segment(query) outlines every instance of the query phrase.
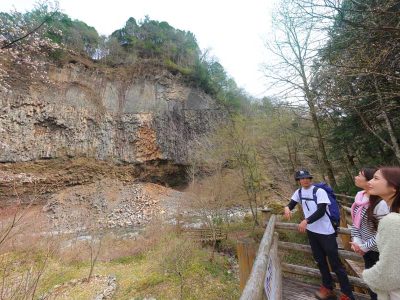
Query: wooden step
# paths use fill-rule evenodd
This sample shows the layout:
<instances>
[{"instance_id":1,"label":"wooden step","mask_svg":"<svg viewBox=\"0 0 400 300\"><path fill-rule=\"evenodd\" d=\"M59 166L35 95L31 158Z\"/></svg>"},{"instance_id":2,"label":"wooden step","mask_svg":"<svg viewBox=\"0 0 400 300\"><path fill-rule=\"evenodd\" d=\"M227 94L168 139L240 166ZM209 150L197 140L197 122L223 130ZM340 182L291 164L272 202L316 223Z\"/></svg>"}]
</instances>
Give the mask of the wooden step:
<instances>
[{"instance_id":1,"label":"wooden step","mask_svg":"<svg viewBox=\"0 0 400 300\"><path fill-rule=\"evenodd\" d=\"M283 281L283 300L306 300L315 299L314 293L319 289L319 285L310 284L299 281L299 280L284 276ZM366 300L370 299L369 295L358 293L353 293L357 300ZM339 296L341 291L335 290L336 294Z\"/></svg>"}]
</instances>

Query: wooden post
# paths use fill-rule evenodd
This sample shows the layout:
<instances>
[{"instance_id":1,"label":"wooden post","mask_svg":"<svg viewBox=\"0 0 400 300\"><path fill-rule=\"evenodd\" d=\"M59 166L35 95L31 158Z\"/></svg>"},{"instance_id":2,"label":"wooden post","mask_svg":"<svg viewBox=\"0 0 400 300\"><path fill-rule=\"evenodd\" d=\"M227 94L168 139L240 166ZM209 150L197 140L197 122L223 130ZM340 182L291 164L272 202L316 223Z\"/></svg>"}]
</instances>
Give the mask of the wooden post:
<instances>
[{"instance_id":1,"label":"wooden post","mask_svg":"<svg viewBox=\"0 0 400 300\"><path fill-rule=\"evenodd\" d=\"M176 218L176 232L179 234L181 234L183 230L182 224L183 226L183 217L182 213L179 213Z\"/></svg>"},{"instance_id":2,"label":"wooden post","mask_svg":"<svg viewBox=\"0 0 400 300\"><path fill-rule=\"evenodd\" d=\"M269 252L273 243L275 226L276 221L276 217L274 214L270 219L259 246L256 259L255 258L254 264L247 282L242 294L239 300L260 300L264 298L264 281L266 277L266 272L268 264L269 258Z\"/></svg>"},{"instance_id":3,"label":"wooden post","mask_svg":"<svg viewBox=\"0 0 400 300\"><path fill-rule=\"evenodd\" d=\"M278 255L278 247L279 235L275 231L274 236L274 240L273 244L275 264L276 270L276 281L277 279L276 292L275 299L278 300L282 300L283 296L282 276L282 270L280 258Z\"/></svg>"},{"instance_id":4,"label":"wooden post","mask_svg":"<svg viewBox=\"0 0 400 300\"><path fill-rule=\"evenodd\" d=\"M272 214L272 209L266 208L264 208L260 210L261 212L261 217L262 219L261 226L266 227Z\"/></svg>"},{"instance_id":5,"label":"wooden post","mask_svg":"<svg viewBox=\"0 0 400 300\"><path fill-rule=\"evenodd\" d=\"M342 242L344 250L351 250L350 240L351 242L351 236L342 234L339 234L339 236ZM348 228L347 227L346 213L343 207L340 207L341 218L340 219L340 227Z\"/></svg>"},{"instance_id":6,"label":"wooden post","mask_svg":"<svg viewBox=\"0 0 400 300\"><path fill-rule=\"evenodd\" d=\"M340 206L343 208L345 217L347 222L347 224L351 225L353 224L351 216L351 208L343 205Z\"/></svg>"},{"instance_id":7,"label":"wooden post","mask_svg":"<svg viewBox=\"0 0 400 300\"><path fill-rule=\"evenodd\" d=\"M239 267L240 287L241 291L243 291L250 274L256 254L257 249L255 241L251 239L247 238L243 238L237 241L237 251Z\"/></svg>"}]
</instances>

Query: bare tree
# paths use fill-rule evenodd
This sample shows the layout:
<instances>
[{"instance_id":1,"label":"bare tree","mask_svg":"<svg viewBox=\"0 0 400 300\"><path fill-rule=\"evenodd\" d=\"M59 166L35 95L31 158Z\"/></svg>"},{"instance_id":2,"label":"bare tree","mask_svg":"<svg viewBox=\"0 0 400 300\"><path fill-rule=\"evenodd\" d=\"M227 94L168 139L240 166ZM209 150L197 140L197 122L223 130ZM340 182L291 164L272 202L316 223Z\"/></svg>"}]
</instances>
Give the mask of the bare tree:
<instances>
[{"instance_id":1,"label":"bare tree","mask_svg":"<svg viewBox=\"0 0 400 300\"><path fill-rule=\"evenodd\" d=\"M18 193L15 181L14 183L15 203L12 203L8 209L12 212L10 216L5 216L0 223L0 287L0 299L22 299L20 300L34 299L36 294L38 285L44 272L48 266L48 262L57 249L57 244L51 235L46 237L40 236L37 240L33 237L38 236L38 232L34 229L32 222L29 220L32 206L37 203L38 195L42 192L34 181L34 187L31 198L24 203ZM22 239L25 247L29 247L27 251L26 249L15 248L14 243ZM20 254L14 255L15 249L25 254L22 260ZM28 240L35 239L35 246L31 245ZM41 226L44 224L34 224L42 230Z\"/></svg>"},{"instance_id":2,"label":"bare tree","mask_svg":"<svg viewBox=\"0 0 400 300\"><path fill-rule=\"evenodd\" d=\"M336 182L332 166L328 158L324 139L319 120L316 100L316 96L311 86L313 75L312 69L314 60L317 56L317 52L323 43L323 39L324 35L319 30L316 19L306 14L296 1L290 0L283 0L280 5L274 16L274 24L275 34L271 41L266 45L269 52L273 54L273 57L269 63L264 65L265 76L270 80L272 88L280 95L293 102L305 101L312 121L324 169L332 186L336 186Z\"/></svg>"},{"instance_id":3,"label":"bare tree","mask_svg":"<svg viewBox=\"0 0 400 300\"><path fill-rule=\"evenodd\" d=\"M26 254L22 263L20 259L16 260L12 255L2 256L0 260L0 271L1 275L0 290L0 299L14 299L23 300L34 299L36 294L38 285L44 272L48 266L48 262L54 253L54 248L49 243L45 248L40 251L40 255L36 252L31 252Z\"/></svg>"},{"instance_id":4,"label":"bare tree","mask_svg":"<svg viewBox=\"0 0 400 300\"><path fill-rule=\"evenodd\" d=\"M201 221L212 232L212 250L210 260L213 262L217 244L217 234L221 221L223 220L227 209L234 205L234 196L239 194L239 188L236 182L233 178L235 172L231 170L226 170L225 165L227 159L225 153L216 147L217 140L215 135L212 139L208 135L203 137L194 139L190 146L190 166L187 171L190 182L189 192L191 196L187 200L187 204L189 209L193 210L195 214L199 216ZM206 169L208 176L201 177L201 169Z\"/></svg>"},{"instance_id":5,"label":"bare tree","mask_svg":"<svg viewBox=\"0 0 400 300\"><path fill-rule=\"evenodd\" d=\"M87 246L89 250L90 258L90 266L89 273L87 279L89 281L91 280L93 273L95 265L97 262L100 251L102 247L103 234L100 234L94 235L95 231L92 231L92 238L87 242Z\"/></svg>"},{"instance_id":6,"label":"bare tree","mask_svg":"<svg viewBox=\"0 0 400 300\"><path fill-rule=\"evenodd\" d=\"M362 126L378 140L384 148L390 149L394 154L396 160L400 163L400 146L395 127L397 120L393 120L397 113L397 100L400 94L397 82L400 78L398 74L398 61L399 46L397 41L400 33L399 22L399 3L393 0L381 1L331 0L296 0L298 6L306 16L320 23L329 25L329 38L321 51L315 83L322 103L337 111L345 111L344 115L355 114L360 119ZM352 155L348 155L350 164L355 164L352 160ZM344 150L346 155L352 151Z\"/></svg>"},{"instance_id":7,"label":"bare tree","mask_svg":"<svg viewBox=\"0 0 400 300\"><path fill-rule=\"evenodd\" d=\"M259 225L258 220L258 208L261 204L261 200L264 192L263 185L264 179L264 168L258 145L257 127L255 123L249 122L242 117L235 118L231 125L224 130L226 130L225 134L227 139L227 146L229 149L233 166L237 168L239 172L242 188L247 197L247 202L251 211L254 223L254 226Z\"/></svg>"},{"instance_id":8,"label":"bare tree","mask_svg":"<svg viewBox=\"0 0 400 300\"><path fill-rule=\"evenodd\" d=\"M202 223L211 231L212 237L212 249L210 257L210 261L214 260L215 253L218 239L218 234L223 221L226 221L226 213L228 209L234 205L233 196L238 193L239 188L234 179L236 173L230 170L224 170L221 168L212 175L198 181L190 186L189 191L192 196L188 198L188 206L195 214L199 216Z\"/></svg>"},{"instance_id":9,"label":"bare tree","mask_svg":"<svg viewBox=\"0 0 400 300\"><path fill-rule=\"evenodd\" d=\"M106 219L107 214L104 213L97 215L92 214L88 211L87 211L77 216L73 225L75 229L75 244L80 245L82 244L89 259L89 266L90 266L87 278L87 281L90 282L97 262L102 249L102 246L105 235L105 228L102 224Z\"/></svg>"},{"instance_id":10,"label":"bare tree","mask_svg":"<svg viewBox=\"0 0 400 300\"><path fill-rule=\"evenodd\" d=\"M36 182L34 182L33 187L32 197L28 198L30 199L24 203L21 198L18 192L16 186L15 181L13 184L13 188L15 196L15 201L7 208L11 213L10 217L6 217L0 221L0 249L14 236L20 232L23 225L26 217L33 205L35 205L38 201L38 195L42 194L43 190L37 186Z\"/></svg>"},{"instance_id":11,"label":"bare tree","mask_svg":"<svg viewBox=\"0 0 400 300\"><path fill-rule=\"evenodd\" d=\"M37 12L41 11L41 20L34 24L31 22L27 22L29 23L24 25L28 28L21 26L22 21L27 21L25 20L18 20L19 19L14 17L19 15L16 11L11 17L17 19L13 20L16 24L12 34L16 34L14 37L11 33L7 34L11 36L11 40L7 40L0 48L2 50L10 48L15 44L24 40L31 36L32 36L39 32L42 27L47 24L50 23L59 11L58 2L53 3L49 1L43 1L37 2L35 8Z\"/></svg>"},{"instance_id":12,"label":"bare tree","mask_svg":"<svg viewBox=\"0 0 400 300\"><path fill-rule=\"evenodd\" d=\"M179 277L180 294L179 299L184 300L184 290L186 277L188 268L194 256L195 246L191 240L187 239L177 238L176 237L169 240L167 245L163 252L163 257L160 263L161 268L165 271L172 273Z\"/></svg>"}]
</instances>

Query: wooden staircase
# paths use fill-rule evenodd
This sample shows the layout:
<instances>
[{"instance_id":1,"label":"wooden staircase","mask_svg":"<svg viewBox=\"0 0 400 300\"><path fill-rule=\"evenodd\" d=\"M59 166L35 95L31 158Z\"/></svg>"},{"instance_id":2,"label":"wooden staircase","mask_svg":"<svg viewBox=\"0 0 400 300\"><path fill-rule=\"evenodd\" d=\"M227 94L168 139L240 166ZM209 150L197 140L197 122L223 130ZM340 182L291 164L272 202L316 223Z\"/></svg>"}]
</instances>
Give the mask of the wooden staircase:
<instances>
[{"instance_id":1,"label":"wooden staircase","mask_svg":"<svg viewBox=\"0 0 400 300\"><path fill-rule=\"evenodd\" d=\"M298 251L311 254L311 247L307 245L279 241L279 236L276 230L286 230L297 231L297 224L289 223L277 222L277 216L272 215L266 228L262 239L248 279L241 295L241 300L262 300L266 299L270 300L293 299L299 300L306 299L315 299L314 292L318 290L319 286L293 279L289 274L318 278L320 278L320 273L318 269L304 266L289 264L281 262L278 253L279 250L293 251ZM362 270L362 257L351 251L346 250L350 234L350 230L345 222L344 227L340 227L338 231L340 239L345 249L340 249L339 254L348 269L349 267L355 276L348 276L350 282L354 287L355 295L357 299L369 299L368 295L358 292L366 292L367 286L360 277ZM342 214L349 210L347 206L347 210L342 208ZM345 214L340 219L348 220ZM336 275L332 273L333 278L336 280Z\"/></svg>"}]
</instances>

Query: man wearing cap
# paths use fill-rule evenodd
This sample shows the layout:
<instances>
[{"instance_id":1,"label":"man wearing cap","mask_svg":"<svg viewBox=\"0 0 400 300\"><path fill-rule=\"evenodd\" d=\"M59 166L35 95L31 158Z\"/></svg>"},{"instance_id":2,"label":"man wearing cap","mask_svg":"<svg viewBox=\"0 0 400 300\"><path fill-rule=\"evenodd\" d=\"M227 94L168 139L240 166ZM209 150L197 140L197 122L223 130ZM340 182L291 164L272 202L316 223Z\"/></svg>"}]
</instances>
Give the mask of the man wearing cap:
<instances>
[{"instance_id":1,"label":"man wearing cap","mask_svg":"<svg viewBox=\"0 0 400 300\"><path fill-rule=\"evenodd\" d=\"M291 212L298 203L301 203L305 218L298 226L299 232L307 232L308 237L312 252L321 274L322 280L322 284L319 290L315 293L316 299L337 299L333 290L334 286L333 280L330 273L327 258L332 269L336 273L342 292L340 300L355 299L345 270L339 258L335 230L328 215L328 206L330 202L328 195L324 189L318 188L315 193L316 201L314 195L314 186L312 180L313 177L308 170L302 169L296 172L295 177L296 181L300 184L301 188L295 191L288 205L284 209L284 216L289 220L291 216Z\"/></svg>"}]
</instances>

